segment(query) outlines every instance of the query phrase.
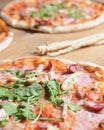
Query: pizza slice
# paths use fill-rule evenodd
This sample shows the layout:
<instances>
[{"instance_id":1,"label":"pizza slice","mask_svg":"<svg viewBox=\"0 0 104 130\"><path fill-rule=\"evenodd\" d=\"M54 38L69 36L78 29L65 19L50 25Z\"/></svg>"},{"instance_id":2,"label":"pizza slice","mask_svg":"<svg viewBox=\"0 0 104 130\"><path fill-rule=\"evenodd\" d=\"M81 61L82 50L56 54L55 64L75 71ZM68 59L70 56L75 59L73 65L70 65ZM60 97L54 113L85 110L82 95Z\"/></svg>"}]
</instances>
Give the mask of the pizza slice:
<instances>
[{"instance_id":1,"label":"pizza slice","mask_svg":"<svg viewBox=\"0 0 104 130\"><path fill-rule=\"evenodd\" d=\"M5 23L1 18L0 21L0 51L1 51L8 47L11 42L13 38L13 33L11 32L10 31Z\"/></svg>"},{"instance_id":2,"label":"pizza slice","mask_svg":"<svg viewBox=\"0 0 104 130\"><path fill-rule=\"evenodd\" d=\"M3 9L1 13L2 18L5 19L6 22L12 26L18 28L23 28L38 31L50 33L55 33L70 32L88 29L89 28L95 27L99 25L104 22L104 5L99 3L96 3L92 1L88 0L58 0L60 1L54 0L16 0L18 1L13 1L6 5Z\"/></svg>"}]
</instances>

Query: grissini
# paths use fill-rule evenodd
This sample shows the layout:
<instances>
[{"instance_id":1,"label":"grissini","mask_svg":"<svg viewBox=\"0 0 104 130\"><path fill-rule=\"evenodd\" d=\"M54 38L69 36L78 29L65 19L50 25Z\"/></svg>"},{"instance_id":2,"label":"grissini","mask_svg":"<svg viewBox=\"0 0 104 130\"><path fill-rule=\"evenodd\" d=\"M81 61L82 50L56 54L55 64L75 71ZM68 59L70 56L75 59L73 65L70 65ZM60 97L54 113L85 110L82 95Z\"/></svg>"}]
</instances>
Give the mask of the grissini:
<instances>
[{"instance_id":1,"label":"grissini","mask_svg":"<svg viewBox=\"0 0 104 130\"><path fill-rule=\"evenodd\" d=\"M104 33L101 33L97 34L85 37L80 39L69 41L56 42L46 45L42 45L37 47L36 50L37 48L37 53L40 55L44 55L46 54L50 56L54 56L66 53L74 50L79 48L93 45L99 45L104 43Z\"/></svg>"}]
</instances>

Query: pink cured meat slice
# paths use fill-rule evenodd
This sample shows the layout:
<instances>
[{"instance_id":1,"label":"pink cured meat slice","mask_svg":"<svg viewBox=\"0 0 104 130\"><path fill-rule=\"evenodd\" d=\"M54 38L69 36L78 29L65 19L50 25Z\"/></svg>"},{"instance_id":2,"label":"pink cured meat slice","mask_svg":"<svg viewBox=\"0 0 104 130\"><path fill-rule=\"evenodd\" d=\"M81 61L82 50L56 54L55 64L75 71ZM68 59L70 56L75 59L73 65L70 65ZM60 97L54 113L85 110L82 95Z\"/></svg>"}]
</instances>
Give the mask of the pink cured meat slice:
<instances>
[{"instance_id":1,"label":"pink cured meat slice","mask_svg":"<svg viewBox=\"0 0 104 130\"><path fill-rule=\"evenodd\" d=\"M69 86L70 88L69 83L73 83L77 85L79 86L77 87L83 88L84 87L88 87L89 88L94 86L95 82L95 81L91 76L89 73L83 72L79 71L81 72L78 72L71 74L66 78L61 87L64 91L65 90L69 88Z\"/></svg>"},{"instance_id":2,"label":"pink cured meat slice","mask_svg":"<svg viewBox=\"0 0 104 130\"><path fill-rule=\"evenodd\" d=\"M9 73L4 73L0 72L0 82L5 83L9 78L10 80L11 74Z\"/></svg>"},{"instance_id":3,"label":"pink cured meat slice","mask_svg":"<svg viewBox=\"0 0 104 130\"><path fill-rule=\"evenodd\" d=\"M73 130L96 130L97 127L100 122L104 119L104 115L92 113L93 112L88 112L83 110L78 112L77 112L74 125L72 129Z\"/></svg>"},{"instance_id":4,"label":"pink cured meat slice","mask_svg":"<svg viewBox=\"0 0 104 130\"><path fill-rule=\"evenodd\" d=\"M90 75L91 74L83 73L76 78L74 80L77 85L82 86L80 87L87 86L92 87L94 81Z\"/></svg>"}]
</instances>

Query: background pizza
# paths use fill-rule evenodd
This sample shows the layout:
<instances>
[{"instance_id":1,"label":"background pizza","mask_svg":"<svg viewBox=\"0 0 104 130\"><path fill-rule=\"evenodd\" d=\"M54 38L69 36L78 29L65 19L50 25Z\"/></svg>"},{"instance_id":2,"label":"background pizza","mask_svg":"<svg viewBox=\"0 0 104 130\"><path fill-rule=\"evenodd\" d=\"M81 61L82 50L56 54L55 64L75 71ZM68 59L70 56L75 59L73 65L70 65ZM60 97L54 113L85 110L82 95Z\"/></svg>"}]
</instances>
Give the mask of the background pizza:
<instances>
[{"instance_id":1,"label":"background pizza","mask_svg":"<svg viewBox=\"0 0 104 130\"><path fill-rule=\"evenodd\" d=\"M69 32L82 30L97 26L103 22L104 22L104 13L103 15L104 10L104 6L102 4L91 2L93 1L85 0L87 1L79 0L63 0L59 1L53 0L46 1L48 0L28 0L24 1L19 0L21 1L14 1L5 6L1 13L1 16L5 19L7 23L13 26L13 27L22 28L39 31L51 33L65 32Z\"/></svg>"}]
</instances>

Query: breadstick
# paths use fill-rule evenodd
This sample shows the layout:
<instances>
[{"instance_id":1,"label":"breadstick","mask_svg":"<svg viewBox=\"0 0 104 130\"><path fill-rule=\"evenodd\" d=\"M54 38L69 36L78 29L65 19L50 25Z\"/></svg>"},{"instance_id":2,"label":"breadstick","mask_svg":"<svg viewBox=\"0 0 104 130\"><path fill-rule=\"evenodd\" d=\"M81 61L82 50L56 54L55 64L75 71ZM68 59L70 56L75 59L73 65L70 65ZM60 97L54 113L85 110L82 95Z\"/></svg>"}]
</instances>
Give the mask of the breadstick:
<instances>
[{"instance_id":1,"label":"breadstick","mask_svg":"<svg viewBox=\"0 0 104 130\"><path fill-rule=\"evenodd\" d=\"M51 54L52 56L54 52L54 55L57 54L59 55L60 54L66 53L79 48L92 45L96 45L103 44L104 42L104 33L99 33L101 34L97 34L85 37L77 40L69 41L56 42L51 44L47 45L38 46L37 48L37 52L39 55L43 55L47 54L49 55ZM72 48L74 49L71 49Z\"/></svg>"}]
</instances>

